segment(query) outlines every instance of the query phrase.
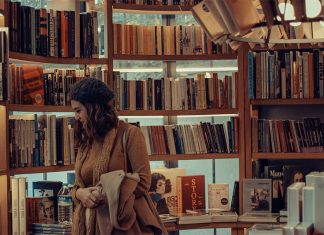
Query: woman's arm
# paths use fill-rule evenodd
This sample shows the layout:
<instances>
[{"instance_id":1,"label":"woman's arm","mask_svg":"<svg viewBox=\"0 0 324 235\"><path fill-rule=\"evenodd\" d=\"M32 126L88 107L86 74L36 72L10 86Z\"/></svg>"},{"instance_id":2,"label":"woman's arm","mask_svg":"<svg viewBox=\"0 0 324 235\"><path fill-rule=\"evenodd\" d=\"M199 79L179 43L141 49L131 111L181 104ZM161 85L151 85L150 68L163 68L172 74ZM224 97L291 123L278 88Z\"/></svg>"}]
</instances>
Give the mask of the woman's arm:
<instances>
[{"instance_id":1,"label":"woman's arm","mask_svg":"<svg viewBox=\"0 0 324 235\"><path fill-rule=\"evenodd\" d=\"M131 126L126 133L126 146L127 156L129 160L131 167L132 173L139 173L140 180L134 193L135 197L139 197L145 194L149 190L151 183L151 174L146 144L144 137L140 129L134 126Z\"/></svg>"}]
</instances>

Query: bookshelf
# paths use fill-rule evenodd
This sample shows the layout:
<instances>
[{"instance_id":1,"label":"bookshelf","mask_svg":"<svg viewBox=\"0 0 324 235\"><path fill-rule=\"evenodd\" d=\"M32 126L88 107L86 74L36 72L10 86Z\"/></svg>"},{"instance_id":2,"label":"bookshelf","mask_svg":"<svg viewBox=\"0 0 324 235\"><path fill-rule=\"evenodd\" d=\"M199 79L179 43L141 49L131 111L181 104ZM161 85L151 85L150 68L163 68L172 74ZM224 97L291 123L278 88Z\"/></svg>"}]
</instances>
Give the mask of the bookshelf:
<instances>
[{"instance_id":1,"label":"bookshelf","mask_svg":"<svg viewBox=\"0 0 324 235\"><path fill-rule=\"evenodd\" d=\"M191 14L190 10L192 6L171 5L148 5L132 4L114 3L113 6L113 11L116 12L126 13L145 14L149 14L153 13L158 14Z\"/></svg>"},{"instance_id":2,"label":"bookshelf","mask_svg":"<svg viewBox=\"0 0 324 235\"><path fill-rule=\"evenodd\" d=\"M276 120L293 120L288 127L292 132L293 139L302 128L293 130L296 126L292 128L292 124L296 119L300 123L303 118L320 118L323 122L323 116L321 111L324 107L324 100L322 95L319 95L318 98L289 98L249 99L249 89L245 90L245 117L246 165L246 177L250 178L255 176L252 168L253 162L262 161L266 164L297 165L304 164L308 166L314 166L321 165L322 160L324 160L324 153L319 151L315 152L311 150L302 152L253 152L253 141L256 135L253 135L252 120L254 118ZM296 77L298 76L299 82L297 86L299 90L298 96L311 96L311 90L314 90L312 96L316 96L316 88L320 94L321 84L316 87L316 76L321 76L319 67L318 72L320 73L316 75L315 58L316 60L315 50L321 49L313 45L305 45L298 47L291 45L285 47L277 46L268 52L272 55L278 53L282 60L284 54L293 53L294 57L299 51L302 58L304 51L307 56L312 57L311 60L302 60L293 59L289 63L290 65L299 63L303 66L301 70L294 70L294 74L291 75L291 96L296 93ZM245 82L246 87L249 88L251 84L249 81L249 65L247 61L244 72L246 77ZM300 132L299 134L298 140L302 139L298 144L302 143L303 147L307 136ZM252 51L258 53L268 51L264 48L257 47ZM248 53L249 49L245 48L246 57L245 60L248 61ZM280 64L285 69L289 68L285 60L285 65ZM308 131L309 126L305 124L304 131ZM312 130L317 131L316 127L312 126ZM259 76L255 70L255 77ZM319 52L319 57L322 56L322 52ZM283 79L281 73L279 79ZM282 93L282 82L280 88ZM274 81L279 78L275 77ZM271 87L271 79L269 83ZM308 88L310 89L308 94Z\"/></svg>"},{"instance_id":3,"label":"bookshelf","mask_svg":"<svg viewBox=\"0 0 324 235\"><path fill-rule=\"evenodd\" d=\"M101 64L107 64L108 60L109 59L103 58L68 58L50 57L35 55L28 54L16 52L10 52L10 62L13 63L37 63L58 64L73 64L77 65L78 64L82 65Z\"/></svg>"},{"instance_id":4,"label":"bookshelf","mask_svg":"<svg viewBox=\"0 0 324 235\"><path fill-rule=\"evenodd\" d=\"M157 60L168 61L187 60L232 60L237 59L237 55L235 54L221 54L201 55L133 55L115 54L114 56L113 54L113 59L118 60Z\"/></svg>"},{"instance_id":5,"label":"bookshelf","mask_svg":"<svg viewBox=\"0 0 324 235\"><path fill-rule=\"evenodd\" d=\"M34 113L39 112L43 113L50 112L73 112L70 106L61 106L47 105L41 106L12 104L8 102L0 101L0 149L5 150L0 153L0 186L4 185L7 190L0 192L0 234L10 234L10 214L9 182L10 176L24 174L44 173L64 171L70 171L74 169L74 165L62 166L50 166L14 168L9 169L9 154L8 122L10 112L25 112ZM149 156L150 161L172 161L193 160L216 159L239 159L240 180L245 177L245 167L244 156L245 152L244 129L244 114L243 89L238 89L238 103L237 108L194 110L124 110L118 111L120 116L162 116L166 117L181 116L220 115L234 115L239 117L239 153L223 154L188 154L166 155L153 155ZM9 57L11 63L44 64L93 65L106 65L109 69L109 78L108 85L112 84L113 62L117 60L155 60L163 61L216 60L239 60L243 55L242 53L230 54L190 55L122 55L113 53L113 36L108 36L107 41L105 44L108 49L108 58L61 58L41 56L11 51ZM107 35L113 35L113 25L112 12L135 13L145 14L148 13L167 15L172 14L186 14L190 13L190 6L167 6L114 4L109 0L105 10L106 14L107 28ZM220 228L232 228L233 232L237 227L237 223L210 223L208 224L186 225L176 225L178 224L167 225L168 231L173 231L193 229ZM238 84L238 88L244 87L243 75L239 74ZM2 12L9 15L7 10ZM10 4L6 1L6 8ZM243 65L239 61L239 67ZM5 23L9 24L7 18Z\"/></svg>"}]
</instances>

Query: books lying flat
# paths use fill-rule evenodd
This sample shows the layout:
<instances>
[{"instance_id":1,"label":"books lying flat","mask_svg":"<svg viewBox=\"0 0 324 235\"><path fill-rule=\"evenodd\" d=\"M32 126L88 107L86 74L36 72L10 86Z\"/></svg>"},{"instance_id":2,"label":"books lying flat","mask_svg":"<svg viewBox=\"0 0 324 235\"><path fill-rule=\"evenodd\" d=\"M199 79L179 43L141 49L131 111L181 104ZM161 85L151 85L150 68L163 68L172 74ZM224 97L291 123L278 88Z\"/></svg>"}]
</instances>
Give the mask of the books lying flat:
<instances>
[{"instance_id":1,"label":"books lying flat","mask_svg":"<svg viewBox=\"0 0 324 235\"><path fill-rule=\"evenodd\" d=\"M211 222L237 222L238 218L238 216L236 212L228 211L224 211L217 209L208 209L204 210L204 209L202 210L195 210L195 212L209 214L211 217Z\"/></svg>"},{"instance_id":2,"label":"books lying flat","mask_svg":"<svg viewBox=\"0 0 324 235\"><path fill-rule=\"evenodd\" d=\"M275 213L244 213L244 214L238 217L238 221L241 222L255 222L268 223L266 222L274 223L278 222L279 216L279 214Z\"/></svg>"},{"instance_id":3,"label":"books lying flat","mask_svg":"<svg viewBox=\"0 0 324 235\"><path fill-rule=\"evenodd\" d=\"M251 235L283 235L284 233L282 228L278 225L261 224L257 224L253 226L248 230L248 234Z\"/></svg>"},{"instance_id":4,"label":"books lying flat","mask_svg":"<svg viewBox=\"0 0 324 235\"><path fill-rule=\"evenodd\" d=\"M176 222L178 218L179 217L168 214L160 214L159 216L162 222L165 223L169 223Z\"/></svg>"},{"instance_id":5,"label":"books lying flat","mask_svg":"<svg viewBox=\"0 0 324 235\"><path fill-rule=\"evenodd\" d=\"M210 223L212 222L211 218L213 217L209 214L204 212L196 212L192 211L189 213L184 213L177 215L179 216L178 220L178 224L189 224L206 223Z\"/></svg>"},{"instance_id":6,"label":"books lying flat","mask_svg":"<svg viewBox=\"0 0 324 235\"><path fill-rule=\"evenodd\" d=\"M47 224L33 223L32 226L32 234L35 235L47 234L56 235L60 234L61 235L69 235L72 233L71 228L72 230L71 225L55 224Z\"/></svg>"}]
</instances>

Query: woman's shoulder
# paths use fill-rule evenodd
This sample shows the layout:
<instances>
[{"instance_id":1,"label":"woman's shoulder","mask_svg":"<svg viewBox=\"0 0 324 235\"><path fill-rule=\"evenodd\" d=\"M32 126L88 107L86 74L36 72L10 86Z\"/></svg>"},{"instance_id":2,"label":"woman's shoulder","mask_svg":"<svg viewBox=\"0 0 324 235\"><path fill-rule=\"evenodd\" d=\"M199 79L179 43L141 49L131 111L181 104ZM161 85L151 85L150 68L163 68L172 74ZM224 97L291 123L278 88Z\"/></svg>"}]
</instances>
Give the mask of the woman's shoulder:
<instances>
[{"instance_id":1,"label":"woman's shoulder","mask_svg":"<svg viewBox=\"0 0 324 235\"><path fill-rule=\"evenodd\" d=\"M140 129L136 126L132 124L130 124L121 120L119 120L118 127L119 128L122 130L127 131L135 131Z\"/></svg>"}]
</instances>

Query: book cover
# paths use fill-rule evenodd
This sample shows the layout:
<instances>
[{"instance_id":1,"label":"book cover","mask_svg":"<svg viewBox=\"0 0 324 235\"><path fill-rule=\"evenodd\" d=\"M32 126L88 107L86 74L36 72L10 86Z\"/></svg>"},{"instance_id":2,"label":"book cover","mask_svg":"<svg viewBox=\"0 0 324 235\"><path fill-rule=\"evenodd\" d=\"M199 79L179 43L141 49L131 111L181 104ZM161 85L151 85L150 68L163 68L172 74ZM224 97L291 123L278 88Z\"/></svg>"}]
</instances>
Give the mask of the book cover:
<instances>
[{"instance_id":1,"label":"book cover","mask_svg":"<svg viewBox=\"0 0 324 235\"><path fill-rule=\"evenodd\" d=\"M284 199L283 180L284 176L283 175L283 167L281 166L265 166L264 169L264 174L265 178L270 179L272 179L272 213L279 213L280 210L284 208Z\"/></svg>"},{"instance_id":2,"label":"book cover","mask_svg":"<svg viewBox=\"0 0 324 235\"><path fill-rule=\"evenodd\" d=\"M227 184L208 184L208 208L211 209L218 209L226 211L229 210L229 185Z\"/></svg>"},{"instance_id":3,"label":"book cover","mask_svg":"<svg viewBox=\"0 0 324 235\"><path fill-rule=\"evenodd\" d=\"M21 67L22 74L23 88L23 98L24 104L43 105L44 105L44 81L42 77L43 73L43 68L39 66L23 65Z\"/></svg>"},{"instance_id":4,"label":"book cover","mask_svg":"<svg viewBox=\"0 0 324 235\"><path fill-rule=\"evenodd\" d=\"M177 190L177 186L176 181L178 176L182 176L186 175L186 170L182 168L174 168L170 169L164 168L159 169L151 169L151 185L149 193L156 207L159 214L176 214L177 212L178 205Z\"/></svg>"},{"instance_id":5,"label":"book cover","mask_svg":"<svg viewBox=\"0 0 324 235\"><path fill-rule=\"evenodd\" d=\"M271 213L272 207L272 184L271 179L244 179L243 182L243 213L249 212L270 213Z\"/></svg>"},{"instance_id":6,"label":"book cover","mask_svg":"<svg viewBox=\"0 0 324 235\"><path fill-rule=\"evenodd\" d=\"M177 183L178 205L178 213L184 213L188 210L206 209L205 208L205 176L203 175L196 175L192 176L178 176L177 179Z\"/></svg>"},{"instance_id":7,"label":"book cover","mask_svg":"<svg viewBox=\"0 0 324 235\"><path fill-rule=\"evenodd\" d=\"M308 166L288 165L284 166L283 167L283 176L284 174L283 182L283 186L284 192L285 204L287 207L287 188L292 184L298 182L305 182L306 180L306 175L312 171L312 168Z\"/></svg>"}]
</instances>

